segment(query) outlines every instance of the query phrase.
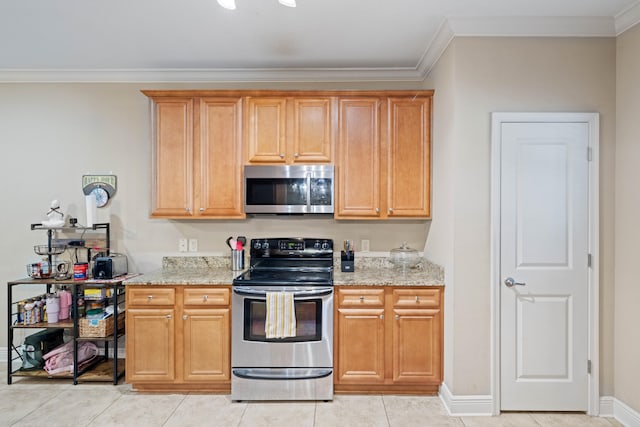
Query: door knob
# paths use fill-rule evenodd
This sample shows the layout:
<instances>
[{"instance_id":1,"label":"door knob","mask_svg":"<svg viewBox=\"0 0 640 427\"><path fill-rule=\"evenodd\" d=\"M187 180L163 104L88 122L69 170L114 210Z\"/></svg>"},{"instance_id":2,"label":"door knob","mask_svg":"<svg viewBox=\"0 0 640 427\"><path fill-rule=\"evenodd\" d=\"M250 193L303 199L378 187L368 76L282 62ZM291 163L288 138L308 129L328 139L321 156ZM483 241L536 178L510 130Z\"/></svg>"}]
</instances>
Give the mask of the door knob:
<instances>
[{"instance_id":1,"label":"door knob","mask_svg":"<svg viewBox=\"0 0 640 427\"><path fill-rule=\"evenodd\" d=\"M510 288L514 286L524 286L527 284L523 282L522 283L518 282L516 282L513 278L509 277L505 279L504 283L506 286Z\"/></svg>"}]
</instances>

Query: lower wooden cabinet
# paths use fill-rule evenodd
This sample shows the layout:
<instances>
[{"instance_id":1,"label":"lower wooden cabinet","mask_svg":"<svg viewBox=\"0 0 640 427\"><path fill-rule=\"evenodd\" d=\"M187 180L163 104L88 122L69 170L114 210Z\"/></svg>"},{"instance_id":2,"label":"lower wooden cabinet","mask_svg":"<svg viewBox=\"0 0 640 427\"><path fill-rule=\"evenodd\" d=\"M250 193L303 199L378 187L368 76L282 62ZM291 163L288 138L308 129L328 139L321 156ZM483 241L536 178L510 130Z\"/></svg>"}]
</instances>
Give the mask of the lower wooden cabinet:
<instances>
[{"instance_id":1,"label":"lower wooden cabinet","mask_svg":"<svg viewBox=\"0 0 640 427\"><path fill-rule=\"evenodd\" d=\"M191 390L230 392L230 287L178 286L158 286L127 286L127 340L126 344L127 360L126 381L138 390L161 391Z\"/></svg>"},{"instance_id":2,"label":"lower wooden cabinet","mask_svg":"<svg viewBox=\"0 0 640 427\"><path fill-rule=\"evenodd\" d=\"M437 393L442 379L442 341L443 337L442 306L443 289L439 287L366 287L347 286L336 288L335 345L334 365L335 369L335 391L349 393L393 392L407 393Z\"/></svg>"}]
</instances>

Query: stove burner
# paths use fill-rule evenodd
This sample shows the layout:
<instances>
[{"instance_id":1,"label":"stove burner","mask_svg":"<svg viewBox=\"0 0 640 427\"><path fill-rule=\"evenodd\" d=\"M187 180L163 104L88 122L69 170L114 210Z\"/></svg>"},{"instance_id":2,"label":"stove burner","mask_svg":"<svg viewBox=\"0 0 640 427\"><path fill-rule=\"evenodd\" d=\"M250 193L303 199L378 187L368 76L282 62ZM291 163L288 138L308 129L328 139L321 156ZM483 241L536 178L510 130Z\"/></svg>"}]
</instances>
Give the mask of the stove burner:
<instances>
[{"instance_id":1,"label":"stove burner","mask_svg":"<svg viewBox=\"0 0 640 427\"><path fill-rule=\"evenodd\" d=\"M333 241L328 239L288 238L278 239L252 239L250 246L250 269L236 277L233 282L234 285L247 285L264 286L277 284L285 286L289 284L315 286L315 285L332 286L333 282Z\"/></svg>"}]
</instances>

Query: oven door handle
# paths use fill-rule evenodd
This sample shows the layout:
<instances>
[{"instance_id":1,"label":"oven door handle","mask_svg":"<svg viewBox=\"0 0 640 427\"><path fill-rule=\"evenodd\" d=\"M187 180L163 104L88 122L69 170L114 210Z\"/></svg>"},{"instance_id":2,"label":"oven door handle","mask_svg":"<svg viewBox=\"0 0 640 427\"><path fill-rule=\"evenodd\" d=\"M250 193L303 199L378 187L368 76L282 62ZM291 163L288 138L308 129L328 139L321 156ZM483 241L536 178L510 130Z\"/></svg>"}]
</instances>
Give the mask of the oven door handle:
<instances>
[{"instance_id":1,"label":"oven door handle","mask_svg":"<svg viewBox=\"0 0 640 427\"><path fill-rule=\"evenodd\" d=\"M293 292L294 298L299 297L307 297L322 296L329 295L333 293L333 288L324 288L320 289L306 291L297 291ZM235 294L247 296L257 296L266 297L267 292L260 290L255 290L254 288L235 286L234 285L233 290ZM278 291L272 291L275 292L280 292Z\"/></svg>"},{"instance_id":2,"label":"oven door handle","mask_svg":"<svg viewBox=\"0 0 640 427\"><path fill-rule=\"evenodd\" d=\"M333 370L329 368L289 369L280 369L276 368L272 369L248 368L243 369L232 369L232 373L237 377L245 379L279 380L292 380L315 379L323 378L331 375Z\"/></svg>"}]
</instances>

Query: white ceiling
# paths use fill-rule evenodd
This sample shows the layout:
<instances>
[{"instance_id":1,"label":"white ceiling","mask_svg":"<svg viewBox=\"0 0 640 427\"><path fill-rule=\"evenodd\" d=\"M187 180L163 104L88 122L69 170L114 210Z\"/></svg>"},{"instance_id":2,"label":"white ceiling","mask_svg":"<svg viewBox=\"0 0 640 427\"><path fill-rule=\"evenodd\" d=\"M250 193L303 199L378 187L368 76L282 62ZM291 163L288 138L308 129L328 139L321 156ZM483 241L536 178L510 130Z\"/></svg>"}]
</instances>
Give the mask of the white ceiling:
<instances>
[{"instance_id":1,"label":"white ceiling","mask_svg":"<svg viewBox=\"0 0 640 427\"><path fill-rule=\"evenodd\" d=\"M285 81L388 80L422 81L453 36L615 36L640 21L640 0L297 0L297 8L282 7L277 0L237 0L237 10L222 9L215 0L0 0L0 81Z\"/></svg>"}]
</instances>

